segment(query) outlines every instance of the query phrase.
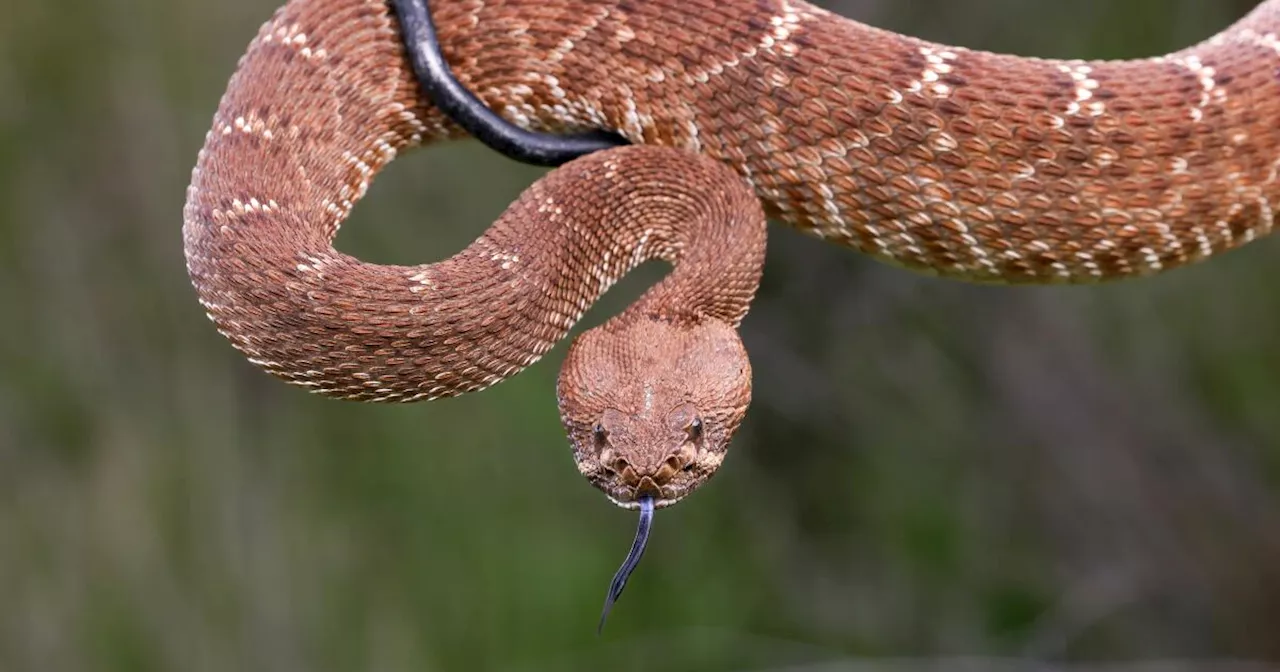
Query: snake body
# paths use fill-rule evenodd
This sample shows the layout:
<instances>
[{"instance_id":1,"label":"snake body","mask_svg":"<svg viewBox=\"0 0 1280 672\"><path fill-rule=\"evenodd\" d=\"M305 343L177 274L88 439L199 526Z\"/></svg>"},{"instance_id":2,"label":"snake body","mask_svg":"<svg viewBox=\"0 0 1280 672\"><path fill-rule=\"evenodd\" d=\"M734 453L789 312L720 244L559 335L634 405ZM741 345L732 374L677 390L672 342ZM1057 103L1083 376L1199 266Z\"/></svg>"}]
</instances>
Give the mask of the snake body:
<instances>
[{"instance_id":1,"label":"snake body","mask_svg":"<svg viewBox=\"0 0 1280 672\"><path fill-rule=\"evenodd\" d=\"M866 26L795 0L440 0L431 4L444 52L460 81L499 114L525 129L561 133L611 129L637 145L586 156L536 182L479 240L446 262L410 267L367 264L333 249L333 237L376 173L404 149L463 135L420 95L393 13L381 0L291 0L262 27L231 80L195 166L183 217L188 270L203 306L220 331L255 364L283 379L329 396L370 401L413 401L478 390L536 362L617 278L647 258L669 260L676 269L628 311L574 342L559 380L560 405L580 471L618 503L630 507L646 492L662 506L678 500L714 473L750 399L750 369L736 331L759 281L766 213L820 237L905 267L966 280L1015 283L1084 282L1159 272L1239 245L1270 231L1277 194L1280 0L1268 0L1235 25L1199 45L1163 57L1117 62L1052 61L994 54L930 43Z\"/></svg>"},{"instance_id":2,"label":"snake body","mask_svg":"<svg viewBox=\"0 0 1280 672\"><path fill-rule=\"evenodd\" d=\"M702 153L733 166L761 198L769 214L813 234L917 271L988 282L1082 282L1159 272L1247 242L1271 230L1279 128L1270 112L1276 98L1280 4L1269 0L1232 27L1191 48L1161 57L1115 62L1054 61L999 55L926 42L863 25L794 0L670 0L573 2L433 2L445 53L462 83L495 110L524 127L557 132L612 128L634 143L668 145Z\"/></svg>"}]
</instances>

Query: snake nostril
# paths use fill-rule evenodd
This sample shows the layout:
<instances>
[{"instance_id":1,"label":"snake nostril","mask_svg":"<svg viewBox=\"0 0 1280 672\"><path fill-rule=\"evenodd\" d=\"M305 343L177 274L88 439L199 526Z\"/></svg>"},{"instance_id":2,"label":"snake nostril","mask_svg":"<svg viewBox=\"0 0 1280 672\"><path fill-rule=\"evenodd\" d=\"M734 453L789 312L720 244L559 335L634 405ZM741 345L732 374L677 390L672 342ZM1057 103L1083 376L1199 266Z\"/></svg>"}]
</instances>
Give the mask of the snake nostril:
<instances>
[{"instance_id":1,"label":"snake nostril","mask_svg":"<svg viewBox=\"0 0 1280 672\"><path fill-rule=\"evenodd\" d=\"M611 468L616 472L620 473L626 470L629 465L628 461L625 458L619 457L612 461Z\"/></svg>"}]
</instances>

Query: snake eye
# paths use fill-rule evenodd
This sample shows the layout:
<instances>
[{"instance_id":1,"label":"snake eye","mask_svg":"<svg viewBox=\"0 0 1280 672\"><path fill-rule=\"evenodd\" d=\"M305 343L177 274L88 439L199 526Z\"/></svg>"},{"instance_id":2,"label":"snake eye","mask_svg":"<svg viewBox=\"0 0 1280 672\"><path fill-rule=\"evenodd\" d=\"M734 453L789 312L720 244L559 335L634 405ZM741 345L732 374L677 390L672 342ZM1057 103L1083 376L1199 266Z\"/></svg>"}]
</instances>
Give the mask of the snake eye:
<instances>
[{"instance_id":1,"label":"snake eye","mask_svg":"<svg viewBox=\"0 0 1280 672\"><path fill-rule=\"evenodd\" d=\"M688 430L689 435L692 440L697 440L702 437L703 423L700 418L695 417L690 424Z\"/></svg>"},{"instance_id":2,"label":"snake eye","mask_svg":"<svg viewBox=\"0 0 1280 672\"><path fill-rule=\"evenodd\" d=\"M597 443L604 443L607 435L606 431L602 424L596 423L593 428L593 437Z\"/></svg>"}]
</instances>

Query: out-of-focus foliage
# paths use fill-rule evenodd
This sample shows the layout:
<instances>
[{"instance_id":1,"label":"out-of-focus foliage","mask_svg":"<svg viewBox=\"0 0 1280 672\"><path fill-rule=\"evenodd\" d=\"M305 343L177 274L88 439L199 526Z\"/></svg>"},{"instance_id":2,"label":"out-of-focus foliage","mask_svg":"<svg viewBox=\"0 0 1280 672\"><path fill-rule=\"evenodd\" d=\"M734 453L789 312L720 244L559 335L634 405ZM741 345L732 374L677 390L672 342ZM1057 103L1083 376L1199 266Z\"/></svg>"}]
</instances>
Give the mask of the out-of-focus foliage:
<instances>
[{"instance_id":1,"label":"out-of-focus foliage","mask_svg":"<svg viewBox=\"0 0 1280 672\"><path fill-rule=\"evenodd\" d=\"M518 378L478 395L418 406L365 406L314 398L257 372L213 330L189 290L181 252L180 213L190 168L235 60L274 4L260 0L11 2L0 21L0 630L0 670L476 670L951 669L970 655L967 669L1021 669L1020 658L1064 662L1280 658L1280 244L1267 240L1203 265L1144 281L1084 288L981 288L915 276L775 227L763 291L743 330L756 369L756 403L721 475L687 502L657 515L654 542L602 638L593 630L607 582L631 538L635 516L612 507L576 474L557 420L553 384L562 348ZM1044 56L1114 57L1156 54L1208 36L1248 10L1249 0L858 0L827 5L851 17L951 43ZM537 173L462 144L409 154L381 176L338 240L342 249L373 260L410 263L445 257L478 233ZM661 270L651 269L608 296L591 320L614 311Z\"/></svg>"}]
</instances>

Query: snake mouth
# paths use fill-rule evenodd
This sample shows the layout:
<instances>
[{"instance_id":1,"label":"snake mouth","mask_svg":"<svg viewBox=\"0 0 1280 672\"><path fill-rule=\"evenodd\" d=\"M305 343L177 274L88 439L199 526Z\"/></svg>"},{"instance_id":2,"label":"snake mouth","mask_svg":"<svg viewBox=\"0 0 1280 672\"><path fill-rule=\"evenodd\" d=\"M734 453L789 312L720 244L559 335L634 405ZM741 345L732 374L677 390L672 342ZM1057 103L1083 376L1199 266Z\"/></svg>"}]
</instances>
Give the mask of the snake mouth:
<instances>
[{"instance_id":1,"label":"snake mouth","mask_svg":"<svg viewBox=\"0 0 1280 672\"><path fill-rule=\"evenodd\" d=\"M665 508L678 502L691 492L695 488L683 483L668 483L658 486L651 477L645 476L640 479L639 483L632 485L612 483L602 489L606 495L615 505L628 510L637 510L641 508L641 500L647 497L653 501L655 509Z\"/></svg>"},{"instance_id":2,"label":"snake mouth","mask_svg":"<svg viewBox=\"0 0 1280 672\"><path fill-rule=\"evenodd\" d=\"M621 508L628 510L639 510L641 507L640 497L633 493L628 493L627 500L610 494L606 494L607 498L614 504ZM683 495L672 497L653 496L654 508L657 509L665 508L679 502L683 497Z\"/></svg>"},{"instance_id":3,"label":"snake mouth","mask_svg":"<svg viewBox=\"0 0 1280 672\"><path fill-rule=\"evenodd\" d=\"M623 476L614 471L596 471L588 473L588 480L618 507L629 510L640 510L640 500L646 497L652 499L656 509L670 506L680 501L696 489L700 482L681 474L682 478L675 478L671 480L662 479L661 484L651 475L636 477L629 467Z\"/></svg>"}]
</instances>

